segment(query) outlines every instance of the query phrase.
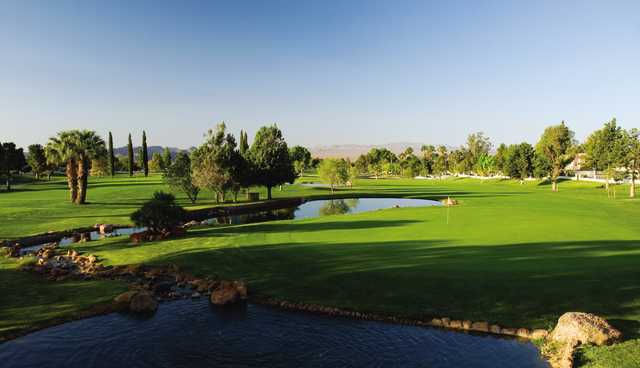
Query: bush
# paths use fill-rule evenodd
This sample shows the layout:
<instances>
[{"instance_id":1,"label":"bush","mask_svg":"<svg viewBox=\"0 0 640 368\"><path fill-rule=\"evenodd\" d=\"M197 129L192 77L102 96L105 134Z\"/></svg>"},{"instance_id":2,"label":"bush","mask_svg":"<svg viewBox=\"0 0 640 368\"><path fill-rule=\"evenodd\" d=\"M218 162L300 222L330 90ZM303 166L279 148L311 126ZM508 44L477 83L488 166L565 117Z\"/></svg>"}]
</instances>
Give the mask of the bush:
<instances>
[{"instance_id":1,"label":"bush","mask_svg":"<svg viewBox=\"0 0 640 368\"><path fill-rule=\"evenodd\" d=\"M138 226L142 226L147 227L150 232L159 233L165 231L169 231L176 228L181 222L185 215L185 211L182 207L175 203L175 197L171 194L160 191L154 193L153 199L144 203L140 209L134 212L131 216L131 220Z\"/></svg>"}]
</instances>

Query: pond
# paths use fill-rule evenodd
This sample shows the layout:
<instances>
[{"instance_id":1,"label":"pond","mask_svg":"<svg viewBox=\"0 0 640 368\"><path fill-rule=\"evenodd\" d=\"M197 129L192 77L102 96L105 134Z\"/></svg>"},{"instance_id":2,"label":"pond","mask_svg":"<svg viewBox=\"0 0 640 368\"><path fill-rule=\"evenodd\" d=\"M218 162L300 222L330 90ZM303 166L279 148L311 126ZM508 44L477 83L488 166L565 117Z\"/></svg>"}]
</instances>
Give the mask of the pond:
<instances>
[{"instance_id":1,"label":"pond","mask_svg":"<svg viewBox=\"0 0 640 368\"><path fill-rule=\"evenodd\" d=\"M351 214L397 207L441 206L440 202L431 200L404 198L351 198L349 199L312 200L295 207L266 211L262 211L246 214L213 218L205 221L210 224L229 224L233 225L291 219L305 219L331 215L346 214ZM144 231L145 228L130 227L114 229L111 233L104 234L94 231L63 238L59 242L60 247L86 240L98 240L107 237L127 235ZM21 249L21 254L25 255L36 251L46 244L40 244Z\"/></svg>"},{"instance_id":2,"label":"pond","mask_svg":"<svg viewBox=\"0 0 640 368\"><path fill-rule=\"evenodd\" d=\"M196 300L183 300L161 304L154 317L146 319L116 313L73 322L43 330L0 345L0 360L5 368L34 367L223 367L382 367L390 366L443 368L448 367L548 367L533 344L490 336L480 336L435 329L329 317L302 312L289 312L252 304L225 309L211 306L206 299Z\"/></svg>"},{"instance_id":3,"label":"pond","mask_svg":"<svg viewBox=\"0 0 640 368\"><path fill-rule=\"evenodd\" d=\"M142 227L123 227L121 228L114 228L112 232L103 234L98 231L97 230L85 233L79 233L73 236L64 237L58 241L59 246L67 246L82 241L91 241L103 239L110 237L127 235L129 235L147 230ZM46 243L21 248L20 252L24 255L34 252L46 245Z\"/></svg>"},{"instance_id":4,"label":"pond","mask_svg":"<svg viewBox=\"0 0 640 368\"><path fill-rule=\"evenodd\" d=\"M441 206L441 203L437 201L411 198L351 198L347 199L312 200L295 207L281 209L269 211L264 211L248 214L224 217L220 217L216 219L211 219L209 223L232 224L241 224L276 220L299 219L306 219L325 216L343 214L352 214L396 207L412 207Z\"/></svg>"}]
</instances>

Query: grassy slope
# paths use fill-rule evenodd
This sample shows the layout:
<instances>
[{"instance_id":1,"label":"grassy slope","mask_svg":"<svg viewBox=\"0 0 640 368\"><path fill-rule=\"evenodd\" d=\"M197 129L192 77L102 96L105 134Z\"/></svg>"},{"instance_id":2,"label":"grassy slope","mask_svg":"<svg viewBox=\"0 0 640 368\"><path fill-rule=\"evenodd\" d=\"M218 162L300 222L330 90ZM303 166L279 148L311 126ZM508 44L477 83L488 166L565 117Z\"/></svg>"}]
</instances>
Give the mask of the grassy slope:
<instances>
[{"instance_id":1,"label":"grassy slope","mask_svg":"<svg viewBox=\"0 0 640 368\"><path fill-rule=\"evenodd\" d=\"M118 282L104 281L73 281L58 283L48 282L37 276L18 271L18 265L15 261L0 257L0 336L10 334L25 329L31 329L58 318L67 319L97 304L107 302L120 292L126 290L126 286Z\"/></svg>"},{"instance_id":2,"label":"grassy slope","mask_svg":"<svg viewBox=\"0 0 640 368\"><path fill-rule=\"evenodd\" d=\"M461 200L463 204L450 210L448 226L445 208L402 208L353 215L197 230L185 238L133 247L119 238L85 245L114 264L139 262L178 263L198 273L248 279L254 291L283 298L367 310L428 317L445 315L455 318L496 321L511 326L550 327L565 310L583 310L603 315L624 331L627 337L637 338L640 324L640 240L640 201L625 199L621 189L617 200L608 200L604 192L587 183L562 183L560 193L551 193L548 187L530 183L522 186L512 182L480 182L471 180L424 181L406 180L363 180L354 190L340 192L432 198L450 195ZM66 214L65 228L101 222L97 216L108 216L111 210L125 222L125 213L161 186L159 178L133 179L134 185L119 185L131 179L105 179L90 191L90 196L111 205L79 208L57 203L50 203L57 213ZM606 359L612 354L637 359L637 340L613 349L585 349L584 361L593 361L594 367L609 366ZM275 195L299 195L326 194L326 190L292 186ZM31 211L18 196L28 191L0 197L0 201L12 204L13 210ZM57 216L38 210L38 226L55 227ZM21 234L30 232L29 221L20 229L10 230L19 226L0 225L0 230ZM26 198L43 198L48 195L36 192Z\"/></svg>"}]
</instances>

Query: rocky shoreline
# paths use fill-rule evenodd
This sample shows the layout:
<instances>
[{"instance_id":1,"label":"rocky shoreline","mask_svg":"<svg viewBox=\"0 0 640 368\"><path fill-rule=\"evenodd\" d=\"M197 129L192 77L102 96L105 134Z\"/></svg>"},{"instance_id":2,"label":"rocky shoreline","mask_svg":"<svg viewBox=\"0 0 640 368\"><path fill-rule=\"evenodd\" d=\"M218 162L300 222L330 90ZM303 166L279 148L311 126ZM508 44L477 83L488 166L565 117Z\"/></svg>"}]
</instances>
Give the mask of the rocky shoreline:
<instances>
[{"instance_id":1,"label":"rocky shoreline","mask_svg":"<svg viewBox=\"0 0 640 368\"><path fill-rule=\"evenodd\" d=\"M115 312L154 313L159 302L181 299L208 297L211 303L217 305L229 305L248 298L248 290L246 282L223 280L216 276L200 278L181 270L177 265L151 266L139 264L120 266L104 266L95 255L84 255L71 248L59 249L55 242L38 250L34 256L35 262L21 266L22 271L34 272L51 281L57 282L69 279L107 279L123 281L128 284L129 290L115 297L112 303L98 305L75 316L48 321L35 327L0 337L0 341L11 339L48 327L74 320ZM290 310L301 311L332 316L417 326L443 328L459 332L490 334L542 342L541 354L546 357L554 368L572 368L575 349L583 344L607 345L621 340L621 333L600 317L586 313L570 312L561 316L554 330L504 327L487 321L460 320L441 317L425 320L381 314L360 312L315 304L293 302L254 294L251 301L255 303Z\"/></svg>"}]
</instances>

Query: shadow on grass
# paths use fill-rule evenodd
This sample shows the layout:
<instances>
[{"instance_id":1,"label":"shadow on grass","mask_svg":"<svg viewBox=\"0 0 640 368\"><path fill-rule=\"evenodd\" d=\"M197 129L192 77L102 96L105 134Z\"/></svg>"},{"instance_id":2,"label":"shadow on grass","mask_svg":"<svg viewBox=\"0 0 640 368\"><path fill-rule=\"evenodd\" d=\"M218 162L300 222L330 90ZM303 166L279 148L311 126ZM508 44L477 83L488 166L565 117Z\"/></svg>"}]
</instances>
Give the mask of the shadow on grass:
<instances>
[{"instance_id":1,"label":"shadow on grass","mask_svg":"<svg viewBox=\"0 0 640 368\"><path fill-rule=\"evenodd\" d=\"M61 318L65 319L72 318L76 312L83 311L98 303L108 302L116 295L127 288L123 283L109 280L51 282L33 274L20 271L16 268L5 268L7 260L0 260L0 292L2 299L0 306L0 336L6 336L24 329L31 329L38 326L46 325L52 320Z\"/></svg>"},{"instance_id":2,"label":"shadow on grass","mask_svg":"<svg viewBox=\"0 0 640 368\"><path fill-rule=\"evenodd\" d=\"M456 246L445 240L378 242L374 239L369 242L336 244L319 241L315 242L219 247L212 249L200 246L195 249L182 249L159 254L152 259L152 263L176 263L201 274L219 274L225 277L246 279L257 293L302 301L424 318L443 316L460 319L485 320L513 327L551 328L560 315L568 311L586 311L606 317L629 338L637 337L640 318L640 279L638 241L588 241L467 246ZM205 238L207 232L198 235Z\"/></svg>"},{"instance_id":3,"label":"shadow on grass","mask_svg":"<svg viewBox=\"0 0 640 368\"><path fill-rule=\"evenodd\" d=\"M389 227L395 227L409 225L421 221L409 220L361 220L357 221L335 221L302 223L300 222L284 222L280 223L268 222L244 225L232 226L225 226L192 233L194 237L208 237L214 234L222 232L233 233L251 233L262 232L266 233L289 232L301 232L320 231L343 230L370 229Z\"/></svg>"}]
</instances>

